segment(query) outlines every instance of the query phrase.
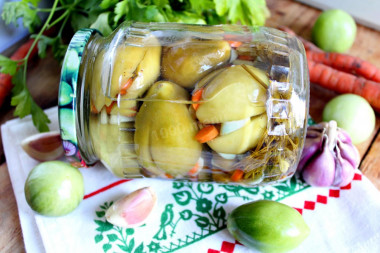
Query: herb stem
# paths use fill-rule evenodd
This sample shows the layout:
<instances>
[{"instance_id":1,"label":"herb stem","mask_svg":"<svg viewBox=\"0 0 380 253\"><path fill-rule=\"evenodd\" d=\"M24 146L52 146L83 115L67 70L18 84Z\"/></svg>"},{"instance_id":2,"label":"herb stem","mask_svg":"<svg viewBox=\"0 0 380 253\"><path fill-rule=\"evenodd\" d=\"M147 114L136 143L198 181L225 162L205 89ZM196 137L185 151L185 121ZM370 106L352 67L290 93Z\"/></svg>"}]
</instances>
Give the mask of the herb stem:
<instances>
[{"instance_id":1,"label":"herb stem","mask_svg":"<svg viewBox=\"0 0 380 253\"><path fill-rule=\"evenodd\" d=\"M71 15L67 15L62 23L62 24L59 31L57 36L60 37L61 37L63 30L70 16Z\"/></svg>"},{"instance_id":2,"label":"herb stem","mask_svg":"<svg viewBox=\"0 0 380 253\"><path fill-rule=\"evenodd\" d=\"M52 8L34 8L39 12L51 12L52 10ZM70 5L65 5L67 6L61 6L56 8L55 11L57 11L65 9Z\"/></svg>"},{"instance_id":3,"label":"herb stem","mask_svg":"<svg viewBox=\"0 0 380 253\"><path fill-rule=\"evenodd\" d=\"M43 33L47 28L49 26L49 22L50 22L54 14L58 4L59 0L55 0L51 9L51 11L46 21L38 34L35 38L27 54L24 59L24 62L23 67L24 67L23 71L23 75L24 85L26 85L26 81L27 67L28 60L33 49L35 47Z\"/></svg>"},{"instance_id":4,"label":"herb stem","mask_svg":"<svg viewBox=\"0 0 380 253\"><path fill-rule=\"evenodd\" d=\"M58 23L68 15L70 14L71 10L69 9L67 10L59 17L50 24L48 25L47 29L51 28L52 27Z\"/></svg>"}]
</instances>

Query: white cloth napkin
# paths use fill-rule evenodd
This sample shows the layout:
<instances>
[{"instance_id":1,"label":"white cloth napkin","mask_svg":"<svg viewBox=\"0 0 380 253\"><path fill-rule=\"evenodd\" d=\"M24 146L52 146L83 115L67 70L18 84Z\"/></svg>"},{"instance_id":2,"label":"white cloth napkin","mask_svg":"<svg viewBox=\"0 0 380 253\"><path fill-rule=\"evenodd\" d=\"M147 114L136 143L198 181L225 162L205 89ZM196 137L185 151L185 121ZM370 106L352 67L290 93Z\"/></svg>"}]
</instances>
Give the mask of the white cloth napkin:
<instances>
[{"instance_id":1,"label":"white cloth napkin","mask_svg":"<svg viewBox=\"0 0 380 253\"><path fill-rule=\"evenodd\" d=\"M20 142L26 137L36 133L30 118L11 120L2 126L3 143L9 171L18 206L20 220L27 252L46 252L50 253L69 252L133 252L206 252L210 253L223 252L254 252L234 240L225 227L228 214L239 205L253 200L268 199L279 201L297 209L303 216L311 231L309 237L293 252L380 252L380 192L358 170L352 183L344 188L318 188L310 187L294 177L290 180L280 184L262 187L249 188L211 183L195 183L150 179L123 180L115 177L101 165L80 169L85 179L85 198L76 210L65 216L57 218L44 217L34 213L27 204L24 195L24 183L29 172L38 162L29 157L21 148ZM145 225L132 229L121 229L106 222L104 212L111 203L126 194L145 186L151 186L158 196L158 202L152 214ZM50 126L52 130L58 129L57 108L53 108L46 111L52 122Z\"/></svg>"}]
</instances>

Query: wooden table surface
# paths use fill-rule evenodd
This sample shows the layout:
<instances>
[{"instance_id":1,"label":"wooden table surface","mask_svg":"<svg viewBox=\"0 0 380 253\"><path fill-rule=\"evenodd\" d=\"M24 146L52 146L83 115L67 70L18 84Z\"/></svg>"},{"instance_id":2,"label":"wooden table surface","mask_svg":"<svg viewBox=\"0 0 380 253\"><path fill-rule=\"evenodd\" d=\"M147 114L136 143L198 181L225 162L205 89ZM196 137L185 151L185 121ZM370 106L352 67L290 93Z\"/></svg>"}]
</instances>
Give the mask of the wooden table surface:
<instances>
[{"instance_id":1,"label":"wooden table surface","mask_svg":"<svg viewBox=\"0 0 380 253\"><path fill-rule=\"evenodd\" d=\"M0 168L0 252L25 252L17 210L17 205L14 196L6 164L4 158L2 143L0 143L0 158L2 164ZM271 12L271 16L267 21L266 25L272 27L276 27L280 25L288 26L298 34L307 39L311 38L311 29L320 11L302 4L288 0L277 1L275 0L267 0L267 4ZM57 105L57 98L60 69L59 64L49 54L47 58L41 60L31 67L28 73L28 84L32 94L38 104L44 108L48 108ZM376 128L369 140L357 146L360 152L362 159L360 166L362 171L373 183L380 190L380 115L377 113ZM380 68L380 32L364 27L359 25L355 42L353 46L348 53L352 55L357 56L374 64ZM310 114L317 122L321 120L321 114L325 103L338 94L312 84L311 89ZM13 110L10 106L6 105L1 108L0 119L0 124L12 118ZM5 102L9 104L9 100Z\"/></svg>"}]
</instances>

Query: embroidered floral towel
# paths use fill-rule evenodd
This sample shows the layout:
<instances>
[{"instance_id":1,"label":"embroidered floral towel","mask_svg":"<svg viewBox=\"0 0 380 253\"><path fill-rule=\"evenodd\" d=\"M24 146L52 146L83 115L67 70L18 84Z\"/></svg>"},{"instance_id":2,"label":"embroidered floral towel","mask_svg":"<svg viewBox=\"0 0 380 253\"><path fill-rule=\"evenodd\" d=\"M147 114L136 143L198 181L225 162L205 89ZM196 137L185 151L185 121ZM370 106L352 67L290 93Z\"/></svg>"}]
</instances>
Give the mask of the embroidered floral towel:
<instances>
[{"instance_id":1,"label":"embroidered floral towel","mask_svg":"<svg viewBox=\"0 0 380 253\"><path fill-rule=\"evenodd\" d=\"M25 180L29 172L37 163L23 152L20 146L21 140L35 132L30 118L11 120L2 126L2 133L8 167L17 201L26 250L30 252L46 252L50 253L69 252L73 253L78 252L129 252L133 253L144 252L206 252L210 253L225 252L254 252L236 242L226 230L226 220L228 215L235 207L247 202L260 199L276 200L291 206L301 213L311 230L311 235L293 252L380 252L380 193L358 170L352 183L343 188L313 188L294 177L290 180L276 185L252 188L209 183L174 182L151 179L124 180L115 177L100 165L86 169L80 169L85 179L85 198L77 209L67 216L56 218L49 218L34 214L25 201L23 190ZM158 202L153 214L145 225L132 229L121 229L106 222L104 215L106 210L116 199L137 189L150 185L158 195ZM51 129L57 129L57 108L46 110L52 122Z\"/></svg>"}]
</instances>

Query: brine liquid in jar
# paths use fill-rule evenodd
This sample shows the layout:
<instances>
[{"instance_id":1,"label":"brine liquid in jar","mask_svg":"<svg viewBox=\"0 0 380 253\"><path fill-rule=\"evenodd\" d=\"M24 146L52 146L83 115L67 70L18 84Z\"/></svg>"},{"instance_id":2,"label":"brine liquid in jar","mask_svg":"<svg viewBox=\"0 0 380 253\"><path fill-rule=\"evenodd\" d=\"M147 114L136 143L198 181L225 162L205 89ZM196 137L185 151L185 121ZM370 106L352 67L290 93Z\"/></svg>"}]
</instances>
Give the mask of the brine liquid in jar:
<instances>
[{"instance_id":1,"label":"brine liquid in jar","mask_svg":"<svg viewBox=\"0 0 380 253\"><path fill-rule=\"evenodd\" d=\"M307 67L303 46L296 38L274 29L229 25L210 26L156 23L125 23L106 38L94 32L89 36L82 53L78 71L78 81L70 84L75 87L77 97L73 111L75 122L75 137L63 139L77 146L81 160L90 165L99 160L118 177L153 177L183 180L235 183L254 185L284 180L294 174L304 143L309 94ZM62 82L69 83L62 70ZM69 58L67 53L63 68L68 64ZM63 105L60 109L68 109Z\"/></svg>"}]
</instances>

